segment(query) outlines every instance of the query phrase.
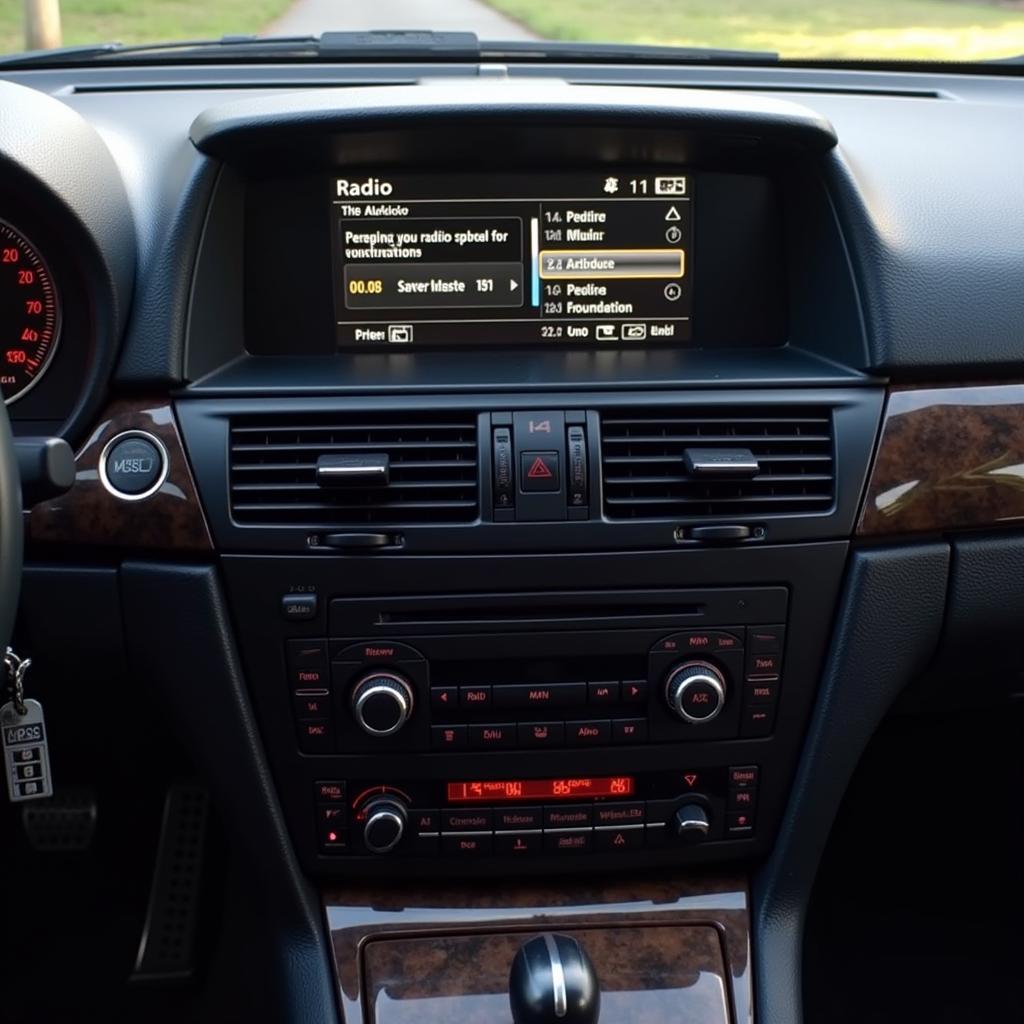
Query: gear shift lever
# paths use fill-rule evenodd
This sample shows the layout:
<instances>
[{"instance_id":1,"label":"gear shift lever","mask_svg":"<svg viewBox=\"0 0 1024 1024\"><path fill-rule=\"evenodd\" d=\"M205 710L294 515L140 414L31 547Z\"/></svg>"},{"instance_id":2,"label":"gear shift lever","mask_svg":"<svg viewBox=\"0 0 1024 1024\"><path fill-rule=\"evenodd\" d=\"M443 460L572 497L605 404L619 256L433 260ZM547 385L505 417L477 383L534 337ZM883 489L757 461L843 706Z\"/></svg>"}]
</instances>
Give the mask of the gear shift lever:
<instances>
[{"instance_id":1,"label":"gear shift lever","mask_svg":"<svg viewBox=\"0 0 1024 1024\"><path fill-rule=\"evenodd\" d=\"M513 961L509 978L511 1011L515 1024L597 1024L600 1007L600 988L594 967L579 942L568 936L545 933L529 940L518 951Z\"/></svg>"}]
</instances>

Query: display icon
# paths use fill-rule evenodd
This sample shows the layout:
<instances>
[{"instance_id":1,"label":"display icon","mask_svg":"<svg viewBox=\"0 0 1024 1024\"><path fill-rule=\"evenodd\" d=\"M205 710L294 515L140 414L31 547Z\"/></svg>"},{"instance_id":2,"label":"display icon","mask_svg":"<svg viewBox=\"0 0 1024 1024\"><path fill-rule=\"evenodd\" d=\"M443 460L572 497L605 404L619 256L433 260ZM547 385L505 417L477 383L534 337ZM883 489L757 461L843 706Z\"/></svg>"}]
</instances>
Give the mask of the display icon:
<instances>
[{"instance_id":1,"label":"display icon","mask_svg":"<svg viewBox=\"0 0 1024 1024\"><path fill-rule=\"evenodd\" d=\"M607 177L604 182L603 191L607 194L616 194L619 188L619 179L616 177Z\"/></svg>"},{"instance_id":2,"label":"display icon","mask_svg":"<svg viewBox=\"0 0 1024 1024\"><path fill-rule=\"evenodd\" d=\"M673 282L666 285L664 291L665 298L669 301L676 301L681 297L682 291L681 286L677 283Z\"/></svg>"},{"instance_id":3,"label":"display icon","mask_svg":"<svg viewBox=\"0 0 1024 1024\"><path fill-rule=\"evenodd\" d=\"M681 229L677 225L672 225L667 230L665 236L667 241L672 244L678 243L682 237Z\"/></svg>"},{"instance_id":4,"label":"display icon","mask_svg":"<svg viewBox=\"0 0 1024 1024\"><path fill-rule=\"evenodd\" d=\"M538 456L532 464L527 474L528 479L550 479L553 474L542 458Z\"/></svg>"},{"instance_id":5,"label":"display icon","mask_svg":"<svg viewBox=\"0 0 1024 1024\"><path fill-rule=\"evenodd\" d=\"M655 195L665 195L682 196L686 194L686 176L657 176L655 179Z\"/></svg>"},{"instance_id":6,"label":"display icon","mask_svg":"<svg viewBox=\"0 0 1024 1024\"><path fill-rule=\"evenodd\" d=\"M618 329L616 324L599 324L595 326L595 338L599 341L608 341L617 340L618 336Z\"/></svg>"},{"instance_id":7,"label":"display icon","mask_svg":"<svg viewBox=\"0 0 1024 1024\"><path fill-rule=\"evenodd\" d=\"M676 221L680 221L681 217L678 210L675 205L671 205L667 211L664 219L671 222Z\"/></svg>"},{"instance_id":8,"label":"display icon","mask_svg":"<svg viewBox=\"0 0 1024 1024\"><path fill-rule=\"evenodd\" d=\"M413 325L409 324L393 324L388 326L388 343L399 344L411 343L413 340Z\"/></svg>"},{"instance_id":9,"label":"display icon","mask_svg":"<svg viewBox=\"0 0 1024 1024\"><path fill-rule=\"evenodd\" d=\"M622 325L622 336L623 340L636 341L646 340L648 327L646 323L627 323Z\"/></svg>"}]
</instances>

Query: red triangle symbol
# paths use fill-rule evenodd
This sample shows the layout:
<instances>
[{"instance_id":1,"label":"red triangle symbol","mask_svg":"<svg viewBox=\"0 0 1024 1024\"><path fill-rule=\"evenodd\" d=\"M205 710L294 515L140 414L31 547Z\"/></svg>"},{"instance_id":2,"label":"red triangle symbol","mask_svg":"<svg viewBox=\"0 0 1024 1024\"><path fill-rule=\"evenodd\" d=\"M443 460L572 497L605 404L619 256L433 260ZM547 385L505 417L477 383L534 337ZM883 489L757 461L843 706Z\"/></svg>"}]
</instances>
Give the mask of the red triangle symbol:
<instances>
[{"instance_id":1,"label":"red triangle symbol","mask_svg":"<svg viewBox=\"0 0 1024 1024\"><path fill-rule=\"evenodd\" d=\"M448 695L449 696L447 692L443 692L440 696L440 700L445 703L447 703L448 699Z\"/></svg>"},{"instance_id":2,"label":"red triangle symbol","mask_svg":"<svg viewBox=\"0 0 1024 1024\"><path fill-rule=\"evenodd\" d=\"M692 787L697 782L698 778L697 774L692 773L684 775L684 780L688 786Z\"/></svg>"},{"instance_id":3,"label":"red triangle symbol","mask_svg":"<svg viewBox=\"0 0 1024 1024\"><path fill-rule=\"evenodd\" d=\"M534 461L526 476L531 479L546 479L552 477L552 472L539 455Z\"/></svg>"},{"instance_id":4,"label":"red triangle symbol","mask_svg":"<svg viewBox=\"0 0 1024 1024\"><path fill-rule=\"evenodd\" d=\"M613 841L613 845L620 846L625 844L625 837L620 833L615 836Z\"/></svg>"}]
</instances>

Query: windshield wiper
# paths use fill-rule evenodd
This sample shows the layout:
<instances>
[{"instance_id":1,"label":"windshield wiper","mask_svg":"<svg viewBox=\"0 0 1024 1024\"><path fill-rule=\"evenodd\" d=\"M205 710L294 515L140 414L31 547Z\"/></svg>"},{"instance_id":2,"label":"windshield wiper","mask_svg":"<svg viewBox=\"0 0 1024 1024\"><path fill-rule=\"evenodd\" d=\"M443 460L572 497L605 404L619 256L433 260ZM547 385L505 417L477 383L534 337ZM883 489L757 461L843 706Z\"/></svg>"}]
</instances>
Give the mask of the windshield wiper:
<instances>
[{"instance_id":1,"label":"windshield wiper","mask_svg":"<svg viewBox=\"0 0 1024 1024\"><path fill-rule=\"evenodd\" d=\"M115 42L0 55L0 67L8 69L87 65L214 62L227 60L268 61L296 60L329 63L379 62L384 61L482 62L519 61L628 63L633 64L670 63L777 63L779 56L770 52L691 47L598 43L481 41L471 32L373 31L369 32L326 32L319 36L293 36L285 37L229 36L213 39L126 45Z\"/></svg>"}]
</instances>

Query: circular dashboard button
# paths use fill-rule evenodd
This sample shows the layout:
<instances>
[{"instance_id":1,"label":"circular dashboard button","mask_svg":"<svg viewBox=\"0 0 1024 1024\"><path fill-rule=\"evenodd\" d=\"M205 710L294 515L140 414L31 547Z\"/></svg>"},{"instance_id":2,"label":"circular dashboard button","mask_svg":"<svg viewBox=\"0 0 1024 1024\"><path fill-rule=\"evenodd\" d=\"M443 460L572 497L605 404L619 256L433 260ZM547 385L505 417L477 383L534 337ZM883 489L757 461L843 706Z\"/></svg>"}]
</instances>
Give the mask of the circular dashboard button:
<instances>
[{"instance_id":1,"label":"circular dashboard button","mask_svg":"<svg viewBox=\"0 0 1024 1024\"><path fill-rule=\"evenodd\" d=\"M101 480L114 495L129 500L137 500L151 495L162 485L167 469L166 453L161 443L154 436L139 432L133 432L120 435L109 442L101 456L100 462Z\"/></svg>"}]
</instances>

